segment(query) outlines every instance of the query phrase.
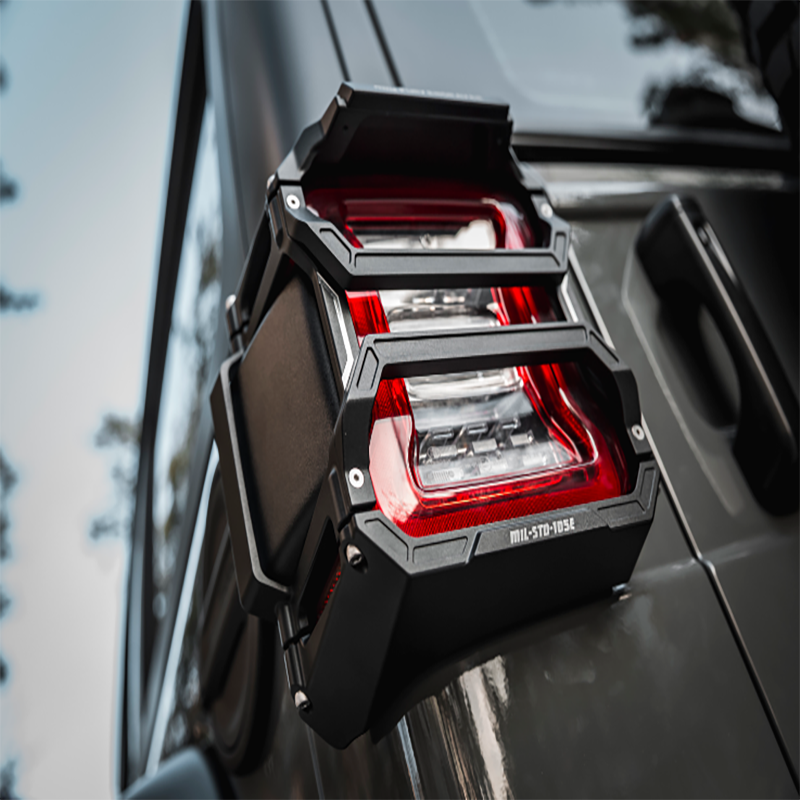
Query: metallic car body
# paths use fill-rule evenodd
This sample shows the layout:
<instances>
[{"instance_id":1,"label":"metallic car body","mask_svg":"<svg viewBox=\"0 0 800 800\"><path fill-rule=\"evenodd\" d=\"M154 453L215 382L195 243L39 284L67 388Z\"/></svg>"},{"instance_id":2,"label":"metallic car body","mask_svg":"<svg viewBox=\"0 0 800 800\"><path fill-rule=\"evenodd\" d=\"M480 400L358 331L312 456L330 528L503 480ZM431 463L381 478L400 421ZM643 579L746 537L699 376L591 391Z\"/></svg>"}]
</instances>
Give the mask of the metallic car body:
<instances>
[{"instance_id":1,"label":"metallic car body","mask_svg":"<svg viewBox=\"0 0 800 800\"><path fill-rule=\"evenodd\" d=\"M206 95L213 99L219 156L223 223L222 297L233 292L263 207L265 183L307 123L318 118L343 79L386 84L510 95L518 155L545 178L553 208L574 226L569 279L564 288L579 317L591 321L634 370L639 384L643 415L663 476L655 520L631 581L602 601L536 622L432 673L407 704L407 711L377 742L365 734L344 751L331 748L302 723L285 686L280 648L267 640L260 655L270 718L264 754L246 774L220 774L220 791L243 796L487 796L622 795L795 796L800 753L798 680L799 668L798 514L770 517L752 500L721 433L699 414L680 357L633 251L633 239L650 208L674 190L695 195L721 238L792 383L798 393L798 299L780 290L777 262L797 266L797 169L782 138L709 147L700 134L695 142L661 140L652 145L623 134L602 139L537 131L488 59L476 59L475 75L447 72L448 54L411 46L410 27L424 14L426 31L451 26L453 46L467 47L476 33L468 14L459 20L446 6L412 9L396 4L322 2L193 4L189 10L152 334L128 597L118 761L120 791L158 770L166 756L165 733L181 690L180 663L196 649L196 579L213 470L212 427L208 408L203 412L192 462L186 529L179 552L176 591L169 597L164 624L154 627L149 610L152 453L170 320L192 171ZM209 747L209 730L200 721L187 732L182 745ZM223 325L218 326L217 365L227 352Z\"/></svg>"}]
</instances>

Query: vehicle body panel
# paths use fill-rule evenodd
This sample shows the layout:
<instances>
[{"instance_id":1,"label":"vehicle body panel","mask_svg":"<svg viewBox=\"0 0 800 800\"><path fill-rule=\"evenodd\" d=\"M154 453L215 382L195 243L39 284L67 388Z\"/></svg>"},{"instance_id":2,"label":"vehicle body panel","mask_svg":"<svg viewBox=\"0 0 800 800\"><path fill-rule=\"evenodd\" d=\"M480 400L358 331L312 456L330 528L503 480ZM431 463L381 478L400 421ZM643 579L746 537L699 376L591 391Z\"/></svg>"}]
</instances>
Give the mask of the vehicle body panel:
<instances>
[{"instance_id":1,"label":"vehicle body panel","mask_svg":"<svg viewBox=\"0 0 800 800\"><path fill-rule=\"evenodd\" d=\"M777 517L764 512L753 498L731 453L729 433L708 423L687 387L687 376L680 374L681 360L659 313L658 303L633 253L633 242L642 218L594 221L585 218L575 223L576 247L616 348L637 373L644 413L698 551L711 566L767 698L775 714L789 753L797 769L800 747L798 720L800 656L797 637L792 634L800 625L797 569L798 557L798 513ZM797 214L797 194L787 187L784 197L731 190L699 191L697 197L723 242L737 272L754 287L764 283L781 287L782 260L797 264L796 237L792 254L792 211ZM797 331L796 298L787 289L782 297L765 298L763 289L750 294L772 332L777 353L787 365L796 359L797 336L788 335L793 313ZM753 219L768 204L785 220L772 241L741 242L758 229L745 222L733 236L731 206L748 209ZM759 272L772 280L758 281L754 276Z\"/></svg>"},{"instance_id":2,"label":"vehicle body panel","mask_svg":"<svg viewBox=\"0 0 800 800\"><path fill-rule=\"evenodd\" d=\"M795 794L800 751L798 678L799 668L798 513L779 518L766 514L756 505L730 453L728 433L708 423L698 410L632 246L648 210L675 189L695 195L729 253L797 394L798 388L797 291L780 290L781 281L797 279L797 179L773 168L785 158L781 143L767 148L762 170L747 170L561 165L548 162L564 145L555 132L536 150L537 117L492 59L481 56L486 42L471 10L454 23L450 5L381 3L204 3L201 14L205 75L216 123L223 217L222 297L233 292L263 209L266 183L305 126L319 118L343 79L500 96L510 101L523 153L546 180L554 209L574 226L568 291L578 314L608 336L637 377L644 418L665 476L651 530L632 579L608 598L531 624L433 671L407 699L405 713L386 720L377 743L366 733L345 750L331 748L301 722L286 686L280 649L275 639L271 694L271 727L263 757L248 774L229 776L233 790L243 796L480 796L627 795L782 796ZM182 690L197 658L197 605L202 600L201 572L186 571L183 592L192 603L185 629L157 631L149 680L131 673L144 657L132 648L142 635L134 623L148 553L142 507L148 503L147 451L143 448L129 607L122 786L188 743L212 744L200 698ZM190 507L197 516L213 435L207 410L195 450ZM171 301L168 270L162 266L153 332L153 343L163 340ZM438 46L447 31L456 47L474 51L471 73ZM148 391L158 394L158 348L153 344ZM190 533L179 554L178 585L190 556ZM774 224L794 225L794 250L790 231L763 241ZM215 358L220 364L229 346L220 324ZM177 666L171 686L161 685L172 650ZM766 281L764 262L786 261ZM184 720L184 736L169 736L178 715ZM176 618L181 591L175 591L167 620ZM205 534L190 514L194 537ZM597 156L593 146L575 161ZM623 161L627 137L616 144ZM650 156L659 163L661 143Z\"/></svg>"}]
</instances>

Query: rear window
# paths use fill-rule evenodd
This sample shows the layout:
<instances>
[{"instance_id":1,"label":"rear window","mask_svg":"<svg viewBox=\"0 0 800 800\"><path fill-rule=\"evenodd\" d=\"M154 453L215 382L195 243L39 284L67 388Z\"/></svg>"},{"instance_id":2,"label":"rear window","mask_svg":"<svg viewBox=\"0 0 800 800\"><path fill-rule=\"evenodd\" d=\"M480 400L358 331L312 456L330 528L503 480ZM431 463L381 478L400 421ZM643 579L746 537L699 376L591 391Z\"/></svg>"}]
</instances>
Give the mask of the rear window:
<instances>
[{"instance_id":1,"label":"rear window","mask_svg":"<svg viewBox=\"0 0 800 800\"><path fill-rule=\"evenodd\" d=\"M557 113L559 108L581 108L595 121L627 127L645 127L652 124L701 124L705 127L740 127L739 120L780 131L777 105L762 87L759 74L750 64L743 41L739 17L729 4L720 0L647 2L472 2L505 74L528 99Z\"/></svg>"}]
</instances>

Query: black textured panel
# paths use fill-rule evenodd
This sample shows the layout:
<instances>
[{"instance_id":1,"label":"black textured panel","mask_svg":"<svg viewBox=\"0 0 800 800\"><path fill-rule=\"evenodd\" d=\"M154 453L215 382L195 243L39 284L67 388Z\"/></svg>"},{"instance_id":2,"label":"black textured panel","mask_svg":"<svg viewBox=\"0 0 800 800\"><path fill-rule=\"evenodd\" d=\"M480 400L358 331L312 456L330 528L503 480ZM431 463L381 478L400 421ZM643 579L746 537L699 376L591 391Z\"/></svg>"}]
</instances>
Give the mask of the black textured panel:
<instances>
[{"instance_id":1,"label":"black textured panel","mask_svg":"<svg viewBox=\"0 0 800 800\"><path fill-rule=\"evenodd\" d=\"M316 304L311 290L300 276L295 276L289 283L270 309L243 360L239 373L239 404L248 452L243 455L251 464L253 484L248 489L256 534L271 576L280 581L291 581L304 540L311 514L328 461L328 449L338 410L338 397Z\"/></svg>"}]
</instances>

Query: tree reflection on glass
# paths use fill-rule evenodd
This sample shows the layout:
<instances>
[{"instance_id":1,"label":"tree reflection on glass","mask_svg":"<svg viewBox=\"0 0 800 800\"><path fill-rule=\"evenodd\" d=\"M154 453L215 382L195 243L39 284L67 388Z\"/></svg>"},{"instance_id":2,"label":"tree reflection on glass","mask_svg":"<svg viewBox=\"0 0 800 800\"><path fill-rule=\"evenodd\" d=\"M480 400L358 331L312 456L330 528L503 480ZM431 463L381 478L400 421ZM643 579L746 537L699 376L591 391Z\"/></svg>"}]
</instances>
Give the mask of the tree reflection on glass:
<instances>
[{"instance_id":1,"label":"tree reflection on glass","mask_svg":"<svg viewBox=\"0 0 800 800\"><path fill-rule=\"evenodd\" d=\"M213 117L207 106L200 139L174 303L155 447L153 495L153 612L159 620L166 612L166 592L173 575L180 537L189 533L184 528L191 464L202 412L206 404L213 364L216 331L220 313L220 280L221 220L218 163Z\"/></svg>"},{"instance_id":2,"label":"tree reflection on glass","mask_svg":"<svg viewBox=\"0 0 800 800\"><path fill-rule=\"evenodd\" d=\"M711 51L720 63L743 70L750 67L742 40L738 18L726 3L719 0L646 0L629 0L626 4L633 23L631 34L632 43L637 47L660 46L673 39L681 42L704 47Z\"/></svg>"},{"instance_id":3,"label":"tree reflection on glass","mask_svg":"<svg viewBox=\"0 0 800 800\"><path fill-rule=\"evenodd\" d=\"M630 43L635 47L655 47L673 40L706 48L723 64L740 69L749 67L750 63L744 48L738 17L726 0L623 0L632 22L629 32ZM618 0L566 0L571 5L594 5L610 2L614 5ZM528 0L532 5L544 5L565 0Z\"/></svg>"},{"instance_id":4,"label":"tree reflection on glass","mask_svg":"<svg viewBox=\"0 0 800 800\"><path fill-rule=\"evenodd\" d=\"M758 129L758 125L747 121L747 105L765 94L760 75L748 58L739 17L728 3L718 0L627 0L625 6L631 22L630 43L636 49L656 49L679 45L694 52L689 69L676 69L649 81L642 96L644 110L652 124L660 124L749 129ZM780 125L775 117L774 126Z\"/></svg>"},{"instance_id":5,"label":"tree reflection on glass","mask_svg":"<svg viewBox=\"0 0 800 800\"><path fill-rule=\"evenodd\" d=\"M517 130L574 132L580 135L602 135L606 132L645 131L655 125L723 128L766 132L780 128L777 105L762 87L760 76L749 62L737 6L721 0L619 0L615 2L495 2L472 0L469 5L501 71L493 73L493 85L512 102ZM477 82L483 79L457 47L446 50L452 59L465 58L460 70ZM516 98L508 92L512 87L518 94Z\"/></svg>"},{"instance_id":6,"label":"tree reflection on glass","mask_svg":"<svg viewBox=\"0 0 800 800\"><path fill-rule=\"evenodd\" d=\"M197 599L195 595L182 644L175 684L178 689L174 698L169 720L165 734L161 757L165 759L190 742L204 744L208 741L209 727L200 702L200 679L196 648L194 644L198 622Z\"/></svg>"}]
</instances>

